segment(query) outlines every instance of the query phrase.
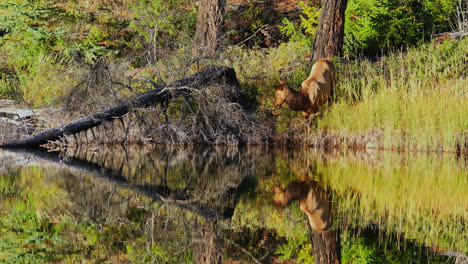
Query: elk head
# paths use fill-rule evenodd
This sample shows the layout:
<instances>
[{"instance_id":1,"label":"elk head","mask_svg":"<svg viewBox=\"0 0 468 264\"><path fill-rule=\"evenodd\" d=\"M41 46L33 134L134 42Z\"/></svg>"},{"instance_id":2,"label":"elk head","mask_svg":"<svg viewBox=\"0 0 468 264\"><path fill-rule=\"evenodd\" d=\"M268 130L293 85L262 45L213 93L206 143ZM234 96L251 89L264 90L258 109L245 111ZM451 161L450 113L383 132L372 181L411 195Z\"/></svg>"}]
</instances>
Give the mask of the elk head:
<instances>
[{"instance_id":1,"label":"elk head","mask_svg":"<svg viewBox=\"0 0 468 264\"><path fill-rule=\"evenodd\" d=\"M274 86L275 90L275 100L273 104L274 108L278 108L286 101L287 97L286 93L289 88L284 81L283 82L281 79L279 84Z\"/></svg>"}]
</instances>

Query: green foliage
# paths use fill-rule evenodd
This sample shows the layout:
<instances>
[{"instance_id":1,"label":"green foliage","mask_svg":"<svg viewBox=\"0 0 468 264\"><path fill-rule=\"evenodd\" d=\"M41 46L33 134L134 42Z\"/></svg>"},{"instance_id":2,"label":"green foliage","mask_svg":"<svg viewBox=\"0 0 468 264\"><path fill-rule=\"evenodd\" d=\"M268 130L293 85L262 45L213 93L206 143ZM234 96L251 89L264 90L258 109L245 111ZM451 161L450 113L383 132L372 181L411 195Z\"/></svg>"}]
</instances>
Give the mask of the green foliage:
<instances>
[{"instance_id":1,"label":"green foliage","mask_svg":"<svg viewBox=\"0 0 468 264\"><path fill-rule=\"evenodd\" d=\"M306 37L304 35L298 27L292 22L287 18L283 18L282 21L282 25L279 26L281 33L286 36L290 38L290 41L294 41L305 40Z\"/></svg>"},{"instance_id":2,"label":"green foliage","mask_svg":"<svg viewBox=\"0 0 468 264\"><path fill-rule=\"evenodd\" d=\"M343 263L369 264L372 263L383 263L376 261L376 252L375 248L368 246L364 244L365 239L361 237L356 239L356 240L351 242L351 240L345 240L342 244L342 259Z\"/></svg>"},{"instance_id":3,"label":"green foliage","mask_svg":"<svg viewBox=\"0 0 468 264\"><path fill-rule=\"evenodd\" d=\"M279 257L280 260L284 262L285 260L290 259L293 257L294 253L294 245L289 245L289 242L279 246L277 250L275 252Z\"/></svg>"},{"instance_id":4,"label":"green foliage","mask_svg":"<svg viewBox=\"0 0 468 264\"><path fill-rule=\"evenodd\" d=\"M347 232L343 235L343 239L341 251L342 259L342 263L369 264L376 263L392 263L396 264L401 263L446 263L446 261L443 257L437 256L432 256L423 248L412 242L405 244L404 248L399 248L395 243L391 243L387 240L392 240L392 237L385 241L376 241L375 236L372 232L366 230L362 235L356 237ZM417 255L419 259L415 260L415 255Z\"/></svg>"},{"instance_id":5,"label":"green foliage","mask_svg":"<svg viewBox=\"0 0 468 264\"><path fill-rule=\"evenodd\" d=\"M83 32L84 12L77 12L83 9L78 3L73 2L61 4L51 0L33 1L8 0L0 2L0 96L24 101L34 106L39 106L56 102L66 88L73 85L69 78L69 71L64 69L64 64L71 68L73 61L93 63L100 56L116 55L117 51L113 49L117 44L110 39L109 27L99 26L90 23L88 33ZM102 22L105 18L99 18L97 22Z\"/></svg>"},{"instance_id":6,"label":"green foliage","mask_svg":"<svg viewBox=\"0 0 468 264\"><path fill-rule=\"evenodd\" d=\"M315 258L312 252L312 245L310 244L304 244L306 245L302 245L301 249L299 251L297 259L300 261L302 261L303 264L311 264L315 263ZM344 263L346 262L341 262Z\"/></svg>"},{"instance_id":7,"label":"green foliage","mask_svg":"<svg viewBox=\"0 0 468 264\"><path fill-rule=\"evenodd\" d=\"M366 54L374 55L379 53L381 49L397 48L404 46L412 46L430 38L433 33L450 30L450 24L454 18L456 0L405 1L393 0L352 0L348 2L346 14L344 51L355 56L357 51L362 50Z\"/></svg>"},{"instance_id":8,"label":"green foliage","mask_svg":"<svg viewBox=\"0 0 468 264\"><path fill-rule=\"evenodd\" d=\"M134 44L141 45L150 44L160 48L164 47L170 43L172 45L186 37L194 35L197 16L197 10L192 1L182 0L158 1L138 0L129 5L132 11L132 20L129 27L135 31L144 38L144 43L138 42Z\"/></svg>"},{"instance_id":9,"label":"green foliage","mask_svg":"<svg viewBox=\"0 0 468 264\"><path fill-rule=\"evenodd\" d=\"M282 262L288 259L298 258L296 259L301 260L305 263L313 263L313 258L311 246L310 242L308 239L307 232L304 232L304 235L297 237L288 237L288 241L284 244L279 246L275 253L279 258Z\"/></svg>"},{"instance_id":10,"label":"green foliage","mask_svg":"<svg viewBox=\"0 0 468 264\"><path fill-rule=\"evenodd\" d=\"M315 33L320 13L320 9L312 5L308 5L309 2L299 2L299 4L302 9L301 22L301 28L303 28L306 34L313 36Z\"/></svg>"},{"instance_id":11,"label":"green foliage","mask_svg":"<svg viewBox=\"0 0 468 264\"><path fill-rule=\"evenodd\" d=\"M300 17L301 19L300 25L297 25L291 21L286 17L281 20L281 24L279 26L281 33L289 38L289 41L296 42L302 42L306 44L311 46L313 39L312 37L315 33L320 13L320 9L312 5L307 2L299 2L299 4L302 9Z\"/></svg>"},{"instance_id":12,"label":"green foliage","mask_svg":"<svg viewBox=\"0 0 468 264\"><path fill-rule=\"evenodd\" d=\"M42 1L30 1L18 2L10 0L0 3L0 9L6 10L0 14L0 32L3 32L3 36L0 37L0 50L6 54L5 64L13 71L29 66L41 53L50 52L57 42L59 42L66 32L62 28L58 27L54 29L47 28L47 21L53 16L53 12L49 9L47 4Z\"/></svg>"}]
</instances>

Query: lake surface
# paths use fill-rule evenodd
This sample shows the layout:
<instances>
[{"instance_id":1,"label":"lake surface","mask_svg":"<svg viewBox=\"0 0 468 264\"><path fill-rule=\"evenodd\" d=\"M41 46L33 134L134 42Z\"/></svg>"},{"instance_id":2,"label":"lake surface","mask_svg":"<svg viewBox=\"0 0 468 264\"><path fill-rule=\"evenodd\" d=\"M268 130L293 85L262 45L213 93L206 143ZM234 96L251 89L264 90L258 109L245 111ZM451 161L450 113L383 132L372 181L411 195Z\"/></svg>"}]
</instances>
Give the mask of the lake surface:
<instances>
[{"instance_id":1,"label":"lake surface","mask_svg":"<svg viewBox=\"0 0 468 264\"><path fill-rule=\"evenodd\" d=\"M118 263L314 263L318 245L311 242L318 237L334 237L336 253L343 263L468 263L468 167L467 156L418 153L336 151L327 153L311 149L294 150L255 148L217 148L201 149L120 147L50 152L42 150L0 150L0 261L9 263L44 262L74 263L80 261Z\"/></svg>"}]
</instances>

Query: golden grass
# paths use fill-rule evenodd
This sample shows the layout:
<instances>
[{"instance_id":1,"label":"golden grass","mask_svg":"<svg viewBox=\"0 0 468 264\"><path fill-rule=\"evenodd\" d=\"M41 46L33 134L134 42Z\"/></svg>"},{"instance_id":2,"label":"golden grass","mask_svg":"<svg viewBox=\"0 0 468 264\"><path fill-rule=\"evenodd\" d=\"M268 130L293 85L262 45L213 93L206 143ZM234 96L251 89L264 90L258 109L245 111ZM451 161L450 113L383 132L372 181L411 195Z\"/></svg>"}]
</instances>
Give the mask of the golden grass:
<instances>
[{"instance_id":1,"label":"golden grass","mask_svg":"<svg viewBox=\"0 0 468 264\"><path fill-rule=\"evenodd\" d=\"M337 94L336 103L324 112L323 117L317 119L317 128L313 133L326 129L333 131L347 137L352 134L357 134L376 129L383 131L384 135L380 147L389 148L400 148L422 150L447 150L454 151L464 146L467 140L468 122L466 115L468 111L468 81L467 77L468 69L466 62L466 50L468 46L468 39L457 42L446 42L436 48L430 44L411 49L406 54L396 53L382 58L378 65L374 65L365 60L360 63L338 64L338 83L336 89Z\"/></svg>"}]
</instances>

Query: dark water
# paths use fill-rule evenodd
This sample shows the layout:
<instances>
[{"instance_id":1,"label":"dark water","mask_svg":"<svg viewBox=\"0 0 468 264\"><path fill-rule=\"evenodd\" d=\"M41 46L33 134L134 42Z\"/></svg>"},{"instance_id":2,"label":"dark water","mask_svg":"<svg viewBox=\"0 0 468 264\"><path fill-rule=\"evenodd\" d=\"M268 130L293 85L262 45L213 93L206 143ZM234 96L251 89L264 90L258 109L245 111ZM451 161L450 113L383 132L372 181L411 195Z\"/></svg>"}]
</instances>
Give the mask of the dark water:
<instances>
[{"instance_id":1,"label":"dark water","mask_svg":"<svg viewBox=\"0 0 468 264\"><path fill-rule=\"evenodd\" d=\"M65 262L150 263L315 263L318 254L328 253L345 263L468 263L468 174L466 158L462 156L387 152L323 152L312 150L287 150L256 148L235 149L223 148L200 149L117 147L87 150L70 150L61 153L38 150L0 150L0 262L17 263ZM331 241L324 249L325 241Z\"/></svg>"}]
</instances>

